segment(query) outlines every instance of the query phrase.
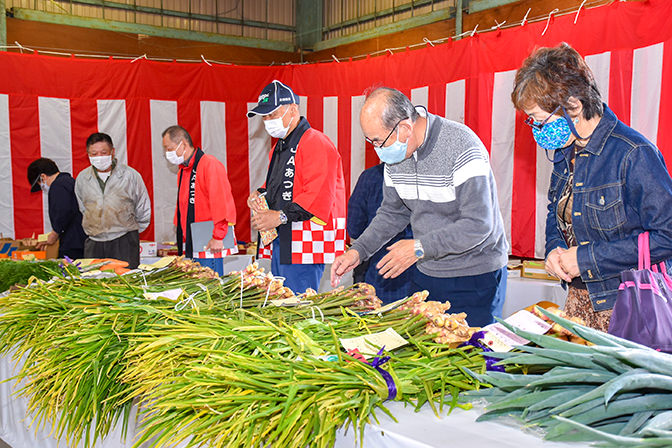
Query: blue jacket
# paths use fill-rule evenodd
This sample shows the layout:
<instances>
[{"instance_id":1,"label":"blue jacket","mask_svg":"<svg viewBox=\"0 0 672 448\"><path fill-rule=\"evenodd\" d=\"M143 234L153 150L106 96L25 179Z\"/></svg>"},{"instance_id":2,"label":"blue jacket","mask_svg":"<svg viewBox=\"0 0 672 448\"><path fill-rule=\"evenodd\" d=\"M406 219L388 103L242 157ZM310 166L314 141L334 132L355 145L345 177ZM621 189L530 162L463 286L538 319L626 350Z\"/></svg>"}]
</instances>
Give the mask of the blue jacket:
<instances>
[{"instance_id":1,"label":"blue jacket","mask_svg":"<svg viewBox=\"0 0 672 448\"><path fill-rule=\"evenodd\" d=\"M586 283L594 311L612 309L617 296L621 271L638 268L638 235L645 230L650 232L651 263L668 262L672 257L672 182L660 151L642 135L618 120L614 113L605 105L604 114L584 150L577 154L575 161L572 220L578 245L577 256L581 279ZM564 158L554 164L548 195L550 201L546 223L546 254L558 247L567 247L557 223L557 202L568 179L569 162Z\"/></svg>"},{"instance_id":2,"label":"blue jacket","mask_svg":"<svg viewBox=\"0 0 672 448\"><path fill-rule=\"evenodd\" d=\"M383 199L383 186L384 178L383 174L384 164L381 163L362 172L348 202L347 231L348 235L353 238L358 238L368 226L375 215ZM409 225L369 259L364 281L374 286L378 297L386 303L403 298L409 294L412 273L416 268L412 266L399 276L393 279L384 279L378 272L376 265L387 252L387 247L402 239L412 239L413 235Z\"/></svg>"}]
</instances>

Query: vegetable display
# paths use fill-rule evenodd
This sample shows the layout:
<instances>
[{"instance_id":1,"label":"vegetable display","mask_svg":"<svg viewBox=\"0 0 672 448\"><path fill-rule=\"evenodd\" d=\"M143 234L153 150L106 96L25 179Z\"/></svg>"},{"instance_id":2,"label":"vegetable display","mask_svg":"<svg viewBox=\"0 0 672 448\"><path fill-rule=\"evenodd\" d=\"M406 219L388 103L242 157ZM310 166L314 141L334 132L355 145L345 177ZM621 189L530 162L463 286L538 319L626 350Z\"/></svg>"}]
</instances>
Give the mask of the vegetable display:
<instances>
[{"instance_id":1,"label":"vegetable display","mask_svg":"<svg viewBox=\"0 0 672 448\"><path fill-rule=\"evenodd\" d=\"M332 446L336 428L349 425L360 431L376 411L388 412L383 402L393 398L419 407L428 402L438 415L458 405L458 393L481 386L467 371L485 372L485 363L477 348L454 348L431 341L435 336L424 331L431 320L421 312L414 314L404 308L379 311L380 303L369 287L362 285L321 294L310 293L295 298L272 277L253 266L222 279L186 260L178 260L166 268L103 279L59 276L46 283L35 279L0 300L0 353L24 360L15 378L22 383L19 393L28 398L34 424L52 423L55 436L61 437L70 445L92 446L118 423L125 425L133 402L138 402L144 431L134 446L173 446L177 444L220 446ZM393 351L376 345L379 354L366 358L356 350L345 353L341 339L377 333L393 329L409 343ZM424 299L416 297L413 302L416 309Z\"/></svg>"},{"instance_id":2,"label":"vegetable display","mask_svg":"<svg viewBox=\"0 0 672 448\"><path fill-rule=\"evenodd\" d=\"M672 446L672 356L626 340L586 327L543 310L538 310L573 334L590 342L588 346L576 344L547 336L533 334L505 324L512 331L538 345L519 347L519 352L487 354L498 359L510 370L517 370L521 373L488 372L484 374L472 373L475 379L493 384L495 387L465 394L471 400L484 399L489 403L479 421L511 416L526 426L541 428L547 440L566 441L598 441L598 446L619 447L627 446L666 447Z\"/></svg>"}]
</instances>

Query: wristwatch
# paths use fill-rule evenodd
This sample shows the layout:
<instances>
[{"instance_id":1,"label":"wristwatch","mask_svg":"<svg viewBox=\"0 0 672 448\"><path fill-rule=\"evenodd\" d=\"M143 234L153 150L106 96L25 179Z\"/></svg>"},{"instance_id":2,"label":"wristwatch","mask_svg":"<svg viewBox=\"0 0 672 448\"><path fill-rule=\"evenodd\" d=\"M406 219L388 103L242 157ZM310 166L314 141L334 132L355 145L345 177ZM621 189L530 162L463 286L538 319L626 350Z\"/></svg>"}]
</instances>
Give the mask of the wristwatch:
<instances>
[{"instance_id":1,"label":"wristwatch","mask_svg":"<svg viewBox=\"0 0 672 448\"><path fill-rule=\"evenodd\" d=\"M284 211L280 210L279 213L279 214L281 225L287 224L288 220L287 216L285 215Z\"/></svg>"},{"instance_id":2,"label":"wristwatch","mask_svg":"<svg viewBox=\"0 0 672 448\"><path fill-rule=\"evenodd\" d=\"M415 238L414 243L414 252L415 256L419 259L421 259L424 257L425 253L420 240Z\"/></svg>"}]
</instances>

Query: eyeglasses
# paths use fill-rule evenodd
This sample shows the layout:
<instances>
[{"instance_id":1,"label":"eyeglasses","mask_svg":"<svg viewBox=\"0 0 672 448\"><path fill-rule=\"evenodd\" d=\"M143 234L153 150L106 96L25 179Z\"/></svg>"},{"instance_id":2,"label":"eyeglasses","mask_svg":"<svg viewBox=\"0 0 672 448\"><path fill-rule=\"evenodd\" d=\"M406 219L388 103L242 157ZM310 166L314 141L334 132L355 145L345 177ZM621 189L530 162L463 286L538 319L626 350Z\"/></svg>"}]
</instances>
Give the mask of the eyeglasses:
<instances>
[{"instance_id":1,"label":"eyeglasses","mask_svg":"<svg viewBox=\"0 0 672 448\"><path fill-rule=\"evenodd\" d=\"M40 183L41 176L41 172L36 179L31 185L31 191L33 187L38 184L39 181Z\"/></svg>"},{"instance_id":2,"label":"eyeglasses","mask_svg":"<svg viewBox=\"0 0 672 448\"><path fill-rule=\"evenodd\" d=\"M391 136L400 123L406 119L407 118L405 118L398 121L387 136L381 143L375 142L367 137L365 137L365 140L376 148L380 148L383 147L386 142Z\"/></svg>"},{"instance_id":3,"label":"eyeglasses","mask_svg":"<svg viewBox=\"0 0 672 448\"><path fill-rule=\"evenodd\" d=\"M548 117L541 122L537 122L530 116L526 117L525 124L539 131L540 131L550 118L554 116L558 110L563 106L559 105Z\"/></svg>"}]
</instances>

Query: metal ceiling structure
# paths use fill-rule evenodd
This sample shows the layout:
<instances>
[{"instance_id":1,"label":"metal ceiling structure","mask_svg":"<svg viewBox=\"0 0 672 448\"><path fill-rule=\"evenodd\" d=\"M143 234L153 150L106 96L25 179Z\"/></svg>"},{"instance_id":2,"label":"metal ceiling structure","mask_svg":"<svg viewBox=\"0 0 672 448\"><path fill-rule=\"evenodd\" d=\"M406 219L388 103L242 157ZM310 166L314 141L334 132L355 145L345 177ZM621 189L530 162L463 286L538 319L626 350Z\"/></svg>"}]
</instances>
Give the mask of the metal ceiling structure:
<instances>
[{"instance_id":1,"label":"metal ceiling structure","mask_svg":"<svg viewBox=\"0 0 672 448\"><path fill-rule=\"evenodd\" d=\"M8 16L20 19L137 34L292 52L296 50L320 50L334 47L452 18L456 18L456 34L461 33L462 14L500 6L519 0L115 0L0 0L0 11L6 10ZM5 14L0 14L0 45L6 45L6 25Z\"/></svg>"}]
</instances>

